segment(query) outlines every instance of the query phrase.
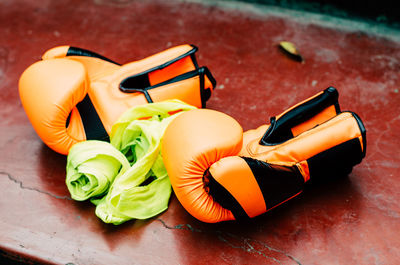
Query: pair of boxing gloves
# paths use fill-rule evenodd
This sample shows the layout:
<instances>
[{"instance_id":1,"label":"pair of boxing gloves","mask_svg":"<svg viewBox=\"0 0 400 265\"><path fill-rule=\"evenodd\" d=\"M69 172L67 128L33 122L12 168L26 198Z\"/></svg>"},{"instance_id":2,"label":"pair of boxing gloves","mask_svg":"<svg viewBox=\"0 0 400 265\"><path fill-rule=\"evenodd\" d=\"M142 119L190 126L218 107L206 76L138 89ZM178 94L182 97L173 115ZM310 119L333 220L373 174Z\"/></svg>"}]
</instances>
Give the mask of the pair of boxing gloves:
<instances>
[{"instance_id":1,"label":"pair of boxing gloves","mask_svg":"<svg viewBox=\"0 0 400 265\"><path fill-rule=\"evenodd\" d=\"M222 221L255 217L300 194L305 183L311 179L336 177L350 173L353 166L361 162L366 150L366 132L361 120L354 112L340 112L337 89L330 88L290 108L278 116L271 118L271 123L243 133L241 126L232 118L220 112L202 109L190 111L180 115L170 124L165 133L162 146L163 159L176 195L187 211L200 220L212 223ZM70 147L77 142L92 139L107 140L112 125L124 111L133 106L175 98L198 107L204 107L216 84L214 79L206 67L199 67L195 59L196 46L182 45L167 50L142 60L120 65L98 54L82 49L66 46L51 49L43 55L43 60L32 65L21 76L19 86L21 101L34 128L43 141L52 149L66 155Z\"/></svg>"}]
</instances>

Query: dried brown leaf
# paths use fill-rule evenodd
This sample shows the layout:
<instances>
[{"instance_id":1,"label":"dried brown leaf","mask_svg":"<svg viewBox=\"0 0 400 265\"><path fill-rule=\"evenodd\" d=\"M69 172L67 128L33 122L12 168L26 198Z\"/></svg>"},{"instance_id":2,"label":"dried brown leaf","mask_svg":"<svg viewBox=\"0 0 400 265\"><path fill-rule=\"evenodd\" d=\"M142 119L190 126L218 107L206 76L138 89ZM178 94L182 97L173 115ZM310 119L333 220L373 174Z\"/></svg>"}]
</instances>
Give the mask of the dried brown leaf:
<instances>
[{"instance_id":1,"label":"dried brown leaf","mask_svg":"<svg viewBox=\"0 0 400 265\"><path fill-rule=\"evenodd\" d=\"M291 42L285 41L281 41L279 44L279 46L280 50L284 52L288 57L296 61L304 63L304 60L300 53L298 51L295 45Z\"/></svg>"}]
</instances>

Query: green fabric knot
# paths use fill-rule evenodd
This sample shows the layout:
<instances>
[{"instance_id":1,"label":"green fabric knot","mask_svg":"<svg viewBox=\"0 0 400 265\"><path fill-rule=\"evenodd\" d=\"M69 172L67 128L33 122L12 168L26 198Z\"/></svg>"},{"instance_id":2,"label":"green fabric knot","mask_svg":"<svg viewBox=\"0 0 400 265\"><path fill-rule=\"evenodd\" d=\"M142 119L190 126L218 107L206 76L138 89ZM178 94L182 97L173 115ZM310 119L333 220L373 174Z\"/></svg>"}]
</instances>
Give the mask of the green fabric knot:
<instances>
[{"instance_id":1,"label":"green fabric knot","mask_svg":"<svg viewBox=\"0 0 400 265\"><path fill-rule=\"evenodd\" d=\"M111 143L96 141L87 141L76 144L70 150L67 161L67 173L66 182L72 198L76 200L85 200L89 198L96 206L96 215L106 223L120 224L131 219L146 219L154 216L166 210L171 192L171 185L162 158L160 150L160 143L165 130L169 123L178 115L184 111L196 108L177 100L163 101L134 107L125 112L113 126L110 136Z\"/></svg>"},{"instance_id":2,"label":"green fabric knot","mask_svg":"<svg viewBox=\"0 0 400 265\"><path fill-rule=\"evenodd\" d=\"M126 170L130 168L130 164L125 156L110 144L106 142L92 140L75 144L70 150L70 153L67 158L67 170L66 183L71 195L74 200L82 201L94 197L104 195L108 190L115 177L119 174L123 174Z\"/></svg>"}]
</instances>

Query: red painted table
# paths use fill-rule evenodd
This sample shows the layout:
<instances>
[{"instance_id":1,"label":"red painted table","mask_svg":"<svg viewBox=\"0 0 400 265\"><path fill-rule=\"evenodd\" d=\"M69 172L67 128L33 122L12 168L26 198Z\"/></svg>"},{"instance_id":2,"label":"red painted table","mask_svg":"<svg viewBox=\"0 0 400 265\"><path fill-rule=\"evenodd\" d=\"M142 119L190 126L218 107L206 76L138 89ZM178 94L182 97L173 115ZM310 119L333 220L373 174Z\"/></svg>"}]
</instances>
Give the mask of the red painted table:
<instances>
[{"instance_id":1,"label":"red painted table","mask_svg":"<svg viewBox=\"0 0 400 265\"><path fill-rule=\"evenodd\" d=\"M333 264L396 264L400 259L400 142L398 138L400 127L400 36L378 37L371 33L374 27L361 33L352 23L340 22L337 26L325 27L327 19L296 12L285 14L256 6L233 3L225 7L176 1L90 1L17 1L5 0L0 3L0 209L0 255L25 262L59 264ZM329 86L334 86L339 90L342 109L351 109L360 115L366 125L368 143L367 156L348 177L329 184L308 187L300 197L270 212L245 223L230 222L215 224L201 223L190 216L173 196L168 210L155 218L145 221L130 221L120 226L106 225L95 216L93 204L72 201L64 183L66 157L57 154L46 147L34 132L19 102L17 85L19 76L26 67L38 60L45 50L57 45L68 44L93 50L122 63L145 57L168 47L184 43L193 43L199 47L198 58L201 64L210 68L218 82L218 87L208 103L208 107L228 113L238 120L247 131L269 121L269 117ZM290 60L277 49L276 44L281 40L294 41L305 59L304 64ZM329 17L328 25L337 23Z\"/></svg>"}]
</instances>

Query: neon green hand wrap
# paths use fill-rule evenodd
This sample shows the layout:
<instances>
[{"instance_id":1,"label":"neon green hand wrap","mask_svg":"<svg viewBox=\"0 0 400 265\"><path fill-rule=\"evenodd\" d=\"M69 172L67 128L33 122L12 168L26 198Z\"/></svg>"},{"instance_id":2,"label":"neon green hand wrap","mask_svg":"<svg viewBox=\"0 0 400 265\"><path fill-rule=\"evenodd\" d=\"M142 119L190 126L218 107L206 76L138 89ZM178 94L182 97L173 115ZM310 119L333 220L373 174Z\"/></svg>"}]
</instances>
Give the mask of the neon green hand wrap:
<instances>
[{"instance_id":1,"label":"neon green hand wrap","mask_svg":"<svg viewBox=\"0 0 400 265\"><path fill-rule=\"evenodd\" d=\"M98 147L88 146L88 148L95 148L99 154L94 158L84 155L91 152L85 150L72 148L68 157L67 172L67 184L73 198L75 199L77 190L86 190L94 184L99 183L98 174L90 173L94 170L76 170L72 157L79 157L78 161L82 161L87 156L88 167L92 166L103 173L110 173L111 184L106 195L102 198L92 198L92 202L97 205L95 214L106 223L120 224L131 219L146 219L154 216L166 210L171 192L171 186L160 152L160 141L168 124L181 112L196 108L177 100L156 103L152 103L135 107L125 112L113 126L110 137L112 146L119 155L110 155L110 148ZM123 152L131 166L126 169L125 164L120 158ZM86 141L78 145L83 146L95 141ZM80 168L87 168L86 162L80 163ZM83 175L92 182L89 186ZM75 186L68 185L72 178ZM97 193L90 196L101 194L100 189ZM76 150L83 153L76 155ZM81 180L76 176L80 174ZM87 194L87 199L91 194ZM71 172L78 171L78 173Z\"/></svg>"},{"instance_id":2,"label":"neon green hand wrap","mask_svg":"<svg viewBox=\"0 0 400 265\"><path fill-rule=\"evenodd\" d=\"M71 195L74 200L82 201L92 197L104 195L108 190L115 177L119 174L122 174L131 167L125 156L110 144L106 142L92 140L75 144L70 150L67 160L67 170L66 183Z\"/></svg>"}]
</instances>

